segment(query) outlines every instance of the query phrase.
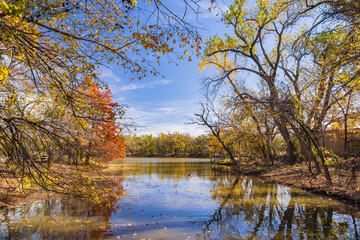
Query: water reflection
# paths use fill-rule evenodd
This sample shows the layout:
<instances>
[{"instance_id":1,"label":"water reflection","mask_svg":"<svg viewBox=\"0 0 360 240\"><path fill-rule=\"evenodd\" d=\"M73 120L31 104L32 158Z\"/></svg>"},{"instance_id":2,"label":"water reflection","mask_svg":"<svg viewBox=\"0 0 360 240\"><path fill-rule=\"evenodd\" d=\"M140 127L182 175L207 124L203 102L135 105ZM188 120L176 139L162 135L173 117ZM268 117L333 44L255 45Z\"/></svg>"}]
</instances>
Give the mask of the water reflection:
<instances>
[{"instance_id":1,"label":"water reflection","mask_svg":"<svg viewBox=\"0 0 360 240\"><path fill-rule=\"evenodd\" d=\"M310 195L303 191L274 184L269 184L259 179L246 177L234 176L232 185L225 186L221 184L214 186L214 193L213 197L220 203L219 206L209 220L205 222L205 228L203 231L205 238L212 239L207 233L211 233L215 230L219 231L219 236L224 236L228 239L242 239L240 238L252 239L262 238L281 239L359 239L358 227L359 223L359 214L358 209L351 210L351 206L347 206L331 199L314 195Z\"/></svg>"},{"instance_id":2,"label":"water reflection","mask_svg":"<svg viewBox=\"0 0 360 240\"><path fill-rule=\"evenodd\" d=\"M91 204L84 201L80 201L69 198L62 198L64 199L49 200L33 205L6 209L2 211L0 217L1 221L0 236L1 239L101 239L105 234L110 237L108 229L112 229L109 222L110 217L113 212L114 208Z\"/></svg>"},{"instance_id":3,"label":"water reflection","mask_svg":"<svg viewBox=\"0 0 360 240\"><path fill-rule=\"evenodd\" d=\"M354 239L359 239L359 224L360 218L359 209L328 198L309 194L304 191L265 182L256 178L235 175L229 168L211 166L207 161L191 159L129 159L111 166L111 171L125 178L123 185L127 195L106 205L95 205L76 199L67 198L51 200L36 204L7 209L0 212L0 238L9 239L163 239Z\"/></svg>"}]
</instances>

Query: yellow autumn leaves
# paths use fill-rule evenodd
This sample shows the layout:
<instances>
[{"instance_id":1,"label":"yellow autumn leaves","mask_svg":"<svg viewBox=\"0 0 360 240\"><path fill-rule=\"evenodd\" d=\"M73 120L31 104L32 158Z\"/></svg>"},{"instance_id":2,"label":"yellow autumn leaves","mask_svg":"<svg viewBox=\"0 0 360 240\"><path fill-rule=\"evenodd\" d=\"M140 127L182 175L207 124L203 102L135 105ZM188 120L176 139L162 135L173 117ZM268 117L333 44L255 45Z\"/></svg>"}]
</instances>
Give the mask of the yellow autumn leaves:
<instances>
[{"instance_id":1,"label":"yellow autumn leaves","mask_svg":"<svg viewBox=\"0 0 360 240\"><path fill-rule=\"evenodd\" d=\"M7 80L10 72L9 69L5 66L4 65L0 65L0 87L4 85L4 84Z\"/></svg>"}]
</instances>

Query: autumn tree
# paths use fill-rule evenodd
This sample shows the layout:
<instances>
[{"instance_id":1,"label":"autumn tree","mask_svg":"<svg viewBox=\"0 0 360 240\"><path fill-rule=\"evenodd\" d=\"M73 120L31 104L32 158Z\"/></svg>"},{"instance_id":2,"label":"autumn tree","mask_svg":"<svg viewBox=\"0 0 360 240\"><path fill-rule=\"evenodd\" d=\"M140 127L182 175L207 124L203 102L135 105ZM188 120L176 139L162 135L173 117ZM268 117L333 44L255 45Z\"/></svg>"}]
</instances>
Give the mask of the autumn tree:
<instances>
[{"instance_id":1,"label":"autumn tree","mask_svg":"<svg viewBox=\"0 0 360 240\"><path fill-rule=\"evenodd\" d=\"M203 134L203 135L198 136L190 142L190 149L188 149L189 156L194 157L208 157L210 156L209 151L210 140L208 135Z\"/></svg>"},{"instance_id":2,"label":"autumn tree","mask_svg":"<svg viewBox=\"0 0 360 240\"><path fill-rule=\"evenodd\" d=\"M124 114L124 108L120 106L118 102L113 102L110 89L101 90L89 77L86 76L83 87L84 94L89 98L89 103L92 108L89 115L92 116L91 121L85 130L85 141L87 142L86 147L85 161L89 164L90 157L103 161L110 161L116 159L124 158L125 144L124 140L121 134L122 130L121 126L119 125L119 121Z\"/></svg>"},{"instance_id":3,"label":"autumn tree","mask_svg":"<svg viewBox=\"0 0 360 240\"><path fill-rule=\"evenodd\" d=\"M320 143L319 139L326 129L334 123L340 114L347 115L346 109L350 110L350 99L358 89L358 28L355 23L358 19L357 3L353 1L284 1L259 1L251 8L247 8L247 1L234 1L223 17L224 24L232 30L232 34L228 34L223 38L216 36L208 39L203 59L200 65L201 69L213 68L215 72L214 76L205 78L204 85L208 92L219 95L220 99L229 98L228 104L221 105L228 109L234 108L233 113L243 113L238 116L250 120L259 136L266 136L271 128L279 131L286 146L289 163L305 160L312 174L314 165L317 172L324 171L327 181L331 182L326 156L328 152ZM273 138L264 138L267 146L271 146ZM236 124L232 128L236 130Z\"/></svg>"},{"instance_id":4,"label":"autumn tree","mask_svg":"<svg viewBox=\"0 0 360 240\"><path fill-rule=\"evenodd\" d=\"M276 124L269 113L268 109L264 108L262 101L264 100L260 90L259 93L249 90L239 95L232 92L229 96L223 96L224 100L222 104L228 112L223 119L226 121L228 128L232 130L238 144L237 155L241 156L242 155L249 156L254 159L262 158L267 163L273 162L276 155L276 152L273 146L275 141L275 138L278 133ZM261 89L261 85L257 86ZM248 96L253 96L252 98Z\"/></svg>"},{"instance_id":5,"label":"autumn tree","mask_svg":"<svg viewBox=\"0 0 360 240\"><path fill-rule=\"evenodd\" d=\"M234 149L232 148L233 144L230 138L230 142L226 135L230 136L229 135L224 121L222 121L222 116L215 108L212 102L201 103L202 110L201 113L196 113L195 115L196 119L192 119L191 123L204 127L205 127L209 130L211 135L209 143L210 144L209 148L212 155L216 153L221 152L220 149L224 150L225 154L227 154L234 165L236 161Z\"/></svg>"},{"instance_id":6,"label":"autumn tree","mask_svg":"<svg viewBox=\"0 0 360 240\"><path fill-rule=\"evenodd\" d=\"M234 103L241 100L241 106L246 106L249 101L265 116L261 118L253 111L246 110L248 115L254 123L261 122L258 132L265 132L267 119L274 123L286 145L289 163L293 164L305 157L309 162L309 169L314 164L319 172L321 164L329 183L331 179L323 150L319 143L318 134L325 129L331 119L330 115L340 97L346 97L348 93L340 95L339 92L345 90L344 86L356 86L356 80L357 64L346 59L339 59L337 54L341 49L341 44L347 41L346 31L338 28L336 32L324 31L318 34L308 34L310 27L303 26L299 23L306 19L312 19L315 24L315 14L319 13L318 5L310 5L305 1L259 1L251 8L246 7L247 1L234 1L223 17L223 22L234 32L223 37L215 36L208 40L200 68L202 69L211 67L215 69L215 76L206 78L205 85L208 89L213 88L215 94L222 85L236 96ZM249 86L250 81L258 83L257 90L252 91Z\"/></svg>"},{"instance_id":7,"label":"autumn tree","mask_svg":"<svg viewBox=\"0 0 360 240\"><path fill-rule=\"evenodd\" d=\"M286 103L286 99L283 99L279 86L280 76L281 72L280 63L284 48L284 44L283 40L292 29L293 23L297 21L303 9L298 5L292 6L290 2L282 1L273 1L275 2L262 1L255 5L254 9L246 9L245 5L247 1L236 1L230 6L229 11L225 13L224 19L224 23L232 28L234 32L233 36L227 35L224 40L217 36L212 38L207 41L207 48L205 49L203 62L201 64L201 68L214 66L218 71L218 75L214 78L207 79L208 84L218 85L226 82L238 96L243 95L242 88L238 86L239 82L235 79L242 73L264 83L267 86L265 94L267 99L267 107L279 130L287 145L287 151L289 155L289 161L294 164L296 160L296 153L295 142L291 135L287 118L281 108ZM270 42L275 42L274 47L269 49L264 46Z\"/></svg>"},{"instance_id":8,"label":"autumn tree","mask_svg":"<svg viewBox=\"0 0 360 240\"><path fill-rule=\"evenodd\" d=\"M170 151L169 149L170 147L168 143L169 143L169 136L166 134L161 132L157 138L155 140L155 145L157 153L161 156L166 156Z\"/></svg>"},{"instance_id":9,"label":"autumn tree","mask_svg":"<svg viewBox=\"0 0 360 240\"><path fill-rule=\"evenodd\" d=\"M57 181L55 175L51 177L51 171L41 168L34 159L48 156L50 163L63 162L77 163L95 156L103 160L122 156L124 144L120 136L121 128L116 121L123 116L124 110L111 100L111 94L106 88L106 84L100 81L99 76L102 66L109 64L118 65L131 79L141 79L147 75L159 75L153 63L159 64L160 57L181 49L179 57L193 49L195 54L199 47L200 39L183 17L178 17L160 1L146 3L127 0L111 1L106 0L92 1L71 0L69 1L8 0L0 2L0 90L2 94L0 101L0 151L9 159L8 163L16 168L16 172L26 176L45 188L50 184L60 185L68 182L63 179ZM184 1L184 5L197 12L197 4Z\"/></svg>"},{"instance_id":10,"label":"autumn tree","mask_svg":"<svg viewBox=\"0 0 360 240\"><path fill-rule=\"evenodd\" d=\"M333 53L336 57L332 61L327 63L331 68L340 69L346 73L342 77L348 79L339 90L335 100L339 110L334 115L334 120L331 124L330 127L334 129L341 129L344 133L344 153L348 153L348 139L349 127L357 128L358 124L355 120L357 113L358 89L359 67L359 37L360 5L358 1L349 0L339 1L318 1L316 5L319 5L321 10L321 16L314 25L307 33L308 34L319 35L329 34L330 31L335 33L333 37L328 38L328 42L336 43L337 48L332 48ZM320 34L316 33L320 31ZM319 25L321 29L319 30Z\"/></svg>"}]
</instances>

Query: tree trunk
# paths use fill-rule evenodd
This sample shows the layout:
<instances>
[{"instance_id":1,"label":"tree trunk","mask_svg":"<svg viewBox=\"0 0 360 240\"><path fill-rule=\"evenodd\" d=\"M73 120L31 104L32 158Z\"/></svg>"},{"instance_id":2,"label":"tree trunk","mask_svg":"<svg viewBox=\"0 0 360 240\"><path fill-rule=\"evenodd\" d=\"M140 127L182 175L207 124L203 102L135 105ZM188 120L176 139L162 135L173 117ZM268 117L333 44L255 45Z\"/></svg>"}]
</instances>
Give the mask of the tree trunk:
<instances>
[{"instance_id":1,"label":"tree trunk","mask_svg":"<svg viewBox=\"0 0 360 240\"><path fill-rule=\"evenodd\" d=\"M344 153L345 157L347 156L348 152L348 133L347 118L348 117L347 114L348 116L347 111L344 116Z\"/></svg>"},{"instance_id":2,"label":"tree trunk","mask_svg":"<svg viewBox=\"0 0 360 240\"><path fill-rule=\"evenodd\" d=\"M296 156L295 151L296 153L296 149L294 144L290 137L289 131L288 130L284 125L280 124L279 125L279 130L287 146L288 160L289 164L294 165L296 162L297 157Z\"/></svg>"}]
</instances>

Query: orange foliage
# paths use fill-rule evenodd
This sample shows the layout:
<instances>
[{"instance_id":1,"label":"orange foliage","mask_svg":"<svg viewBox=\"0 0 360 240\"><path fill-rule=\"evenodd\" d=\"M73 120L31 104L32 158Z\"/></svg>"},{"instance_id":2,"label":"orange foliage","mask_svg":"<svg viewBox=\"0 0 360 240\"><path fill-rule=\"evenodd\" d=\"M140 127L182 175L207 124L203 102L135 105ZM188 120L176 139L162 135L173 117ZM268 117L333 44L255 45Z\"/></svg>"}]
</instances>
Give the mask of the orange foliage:
<instances>
[{"instance_id":1,"label":"orange foliage","mask_svg":"<svg viewBox=\"0 0 360 240\"><path fill-rule=\"evenodd\" d=\"M90 101L91 111L93 118L93 125L91 126L92 134L89 148L91 155L102 161L110 161L119 158L124 158L125 143L121 135L122 129L117 120L121 119L124 113L124 109L117 102L113 102L112 98L113 96L109 88L105 88L104 90L100 88L98 83L94 82L90 77L86 77L84 86L86 87L85 92Z\"/></svg>"}]
</instances>

